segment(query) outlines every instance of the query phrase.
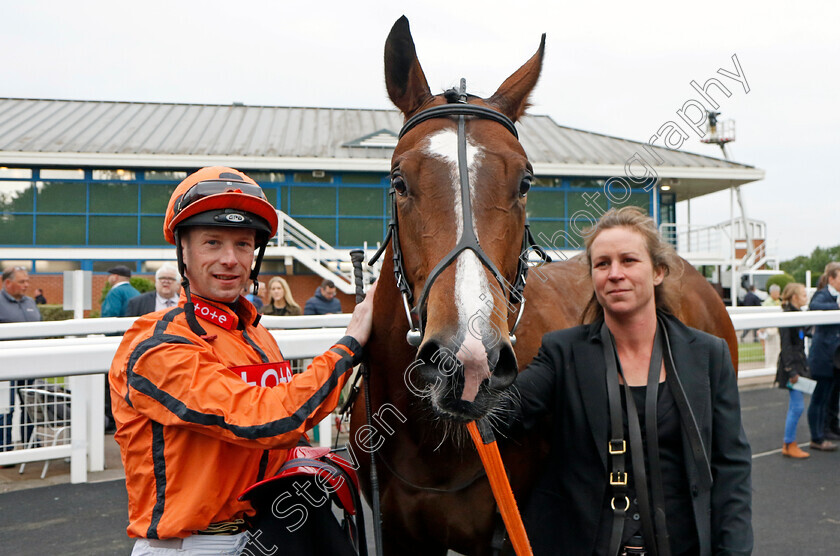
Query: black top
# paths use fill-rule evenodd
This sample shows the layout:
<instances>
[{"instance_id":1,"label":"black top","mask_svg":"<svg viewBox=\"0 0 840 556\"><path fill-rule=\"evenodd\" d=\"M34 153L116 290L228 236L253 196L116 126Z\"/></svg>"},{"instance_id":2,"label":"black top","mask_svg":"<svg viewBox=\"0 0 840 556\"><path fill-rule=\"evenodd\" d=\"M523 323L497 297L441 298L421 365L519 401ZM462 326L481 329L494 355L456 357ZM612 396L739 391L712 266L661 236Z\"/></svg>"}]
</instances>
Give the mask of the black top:
<instances>
[{"instance_id":1,"label":"black top","mask_svg":"<svg viewBox=\"0 0 840 556\"><path fill-rule=\"evenodd\" d=\"M515 385L519 395L511 406L510 422L536 434L519 441L528 447L540 445L534 439L547 437L549 448L535 483L523 496L522 515L535 555L590 556L605 552L596 550L602 535L602 511L609 492L609 407L606 384L606 366L597 323L546 333L537 356L517 377ZM750 468L752 461L749 445L742 427L737 385L726 342L688 327L669 314L662 317L675 364L673 397L687 401L686 411L679 410L685 452L682 460L689 482L699 556L750 556L752 549ZM523 449L511 441L501 441L505 450ZM688 439L697 437L701 451ZM513 432L501 422L494 426Z\"/></svg>"},{"instance_id":2,"label":"black top","mask_svg":"<svg viewBox=\"0 0 840 556\"><path fill-rule=\"evenodd\" d=\"M672 393L665 383L661 382L658 386L657 407L657 428L662 478L662 488L665 504L665 512L672 556L698 553L698 540L692 505L692 499L685 467L685 461L678 409ZM624 544L634 535L641 534L641 523L638 504L636 500L633 473L630 472L628 484L628 496L631 502L622 539ZM635 404L639 411L639 421L645 453L647 455L647 445L644 408L645 404L646 386L631 387ZM602 522L598 553L606 553L609 540L609 532L614 515L610 507L608 497L602 512ZM621 388L624 430L624 438L629 438L624 389ZM628 442L627 463L631 461L630 447ZM653 500L649 485L648 500ZM648 472L648 482L652 478Z\"/></svg>"},{"instance_id":3,"label":"black top","mask_svg":"<svg viewBox=\"0 0 840 556\"><path fill-rule=\"evenodd\" d=\"M811 376L804 348L804 327L779 327L781 347L777 367L776 382L780 388L786 389L788 381L795 375L807 377ZM783 304L782 308L784 312L799 311L789 304Z\"/></svg>"},{"instance_id":4,"label":"black top","mask_svg":"<svg viewBox=\"0 0 840 556\"><path fill-rule=\"evenodd\" d=\"M291 309L288 304L282 307L277 307L272 303L268 304L263 306L262 311L261 309L262 314L270 316L293 316L300 315L300 309Z\"/></svg>"}]
</instances>

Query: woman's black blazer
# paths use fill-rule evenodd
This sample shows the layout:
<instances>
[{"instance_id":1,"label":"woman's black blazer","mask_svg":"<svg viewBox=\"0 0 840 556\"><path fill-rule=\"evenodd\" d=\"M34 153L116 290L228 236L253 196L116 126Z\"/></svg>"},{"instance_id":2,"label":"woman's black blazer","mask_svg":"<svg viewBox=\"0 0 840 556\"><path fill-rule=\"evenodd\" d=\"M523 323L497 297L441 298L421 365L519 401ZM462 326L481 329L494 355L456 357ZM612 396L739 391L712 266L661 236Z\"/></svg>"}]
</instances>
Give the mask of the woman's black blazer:
<instances>
[{"instance_id":1,"label":"woman's black blazer","mask_svg":"<svg viewBox=\"0 0 840 556\"><path fill-rule=\"evenodd\" d=\"M526 504L524 517L535 554L592 555L603 526L600 522L604 505L608 500L608 459L609 419L604 356L599 333L601 321L592 324L547 333L536 358L517 378L515 385L521 395L521 403L514 414L525 428L532 428L548 414L550 422L550 448L545 467ZM741 421L737 384L727 345L723 340L686 326L670 315L662 314L673 356L680 390L690 410L680 412L687 475L692 497L701 555L750 554L753 546L751 519L751 453ZM702 449L698 455L690 449L689 433L702 440Z\"/></svg>"}]
</instances>

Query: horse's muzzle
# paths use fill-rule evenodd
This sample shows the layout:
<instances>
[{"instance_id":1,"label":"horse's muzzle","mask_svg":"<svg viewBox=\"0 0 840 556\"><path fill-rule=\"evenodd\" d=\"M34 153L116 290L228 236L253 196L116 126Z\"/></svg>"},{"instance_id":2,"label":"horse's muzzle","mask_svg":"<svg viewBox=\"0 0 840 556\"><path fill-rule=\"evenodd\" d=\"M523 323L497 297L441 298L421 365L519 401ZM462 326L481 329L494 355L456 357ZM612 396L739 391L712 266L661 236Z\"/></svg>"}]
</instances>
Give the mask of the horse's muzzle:
<instances>
[{"instance_id":1,"label":"horse's muzzle","mask_svg":"<svg viewBox=\"0 0 840 556\"><path fill-rule=\"evenodd\" d=\"M508 341L504 341L488 348L480 340L462 342L457 351L429 338L421 347L417 359L419 364L416 368L418 381L431 400L433 407L448 418L468 421L483 417L496 406L502 393L514 380L518 371L514 352Z\"/></svg>"}]
</instances>

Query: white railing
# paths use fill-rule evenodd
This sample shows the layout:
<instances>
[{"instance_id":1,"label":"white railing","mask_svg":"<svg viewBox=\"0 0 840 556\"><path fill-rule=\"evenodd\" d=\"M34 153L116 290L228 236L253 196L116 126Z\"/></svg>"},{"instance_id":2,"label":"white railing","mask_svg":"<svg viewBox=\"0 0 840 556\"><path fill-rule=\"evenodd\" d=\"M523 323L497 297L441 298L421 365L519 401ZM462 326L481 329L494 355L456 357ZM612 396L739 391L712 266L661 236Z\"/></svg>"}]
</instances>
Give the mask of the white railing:
<instances>
[{"instance_id":1,"label":"white railing","mask_svg":"<svg viewBox=\"0 0 840 556\"><path fill-rule=\"evenodd\" d=\"M763 328L840 324L840 310L834 311L815 311L783 312L780 307L726 307L736 331ZM751 378L772 376L776 375L776 368L771 366L757 369L739 370L739 378Z\"/></svg>"},{"instance_id":2,"label":"white railing","mask_svg":"<svg viewBox=\"0 0 840 556\"><path fill-rule=\"evenodd\" d=\"M664 223L659 226L660 233L665 240L674 245L679 254L693 264L722 265L732 264L732 241L735 237L735 249L744 249L747 253L735 263L743 271L749 269L757 269L766 263L775 261L775 258L767 253L766 232L766 223L758 220L748 219L745 227L743 219L736 219L734 233L731 222L727 221L714 225L687 225L671 223ZM762 241L756 246L747 246L747 237Z\"/></svg>"},{"instance_id":3,"label":"white railing","mask_svg":"<svg viewBox=\"0 0 840 556\"><path fill-rule=\"evenodd\" d=\"M33 448L0 453L0 465L16 464L71 457L71 483L86 482L88 471L101 471L104 467L104 379L121 338L102 334L124 332L131 324L134 318L109 318L53 322L0 324L0 359L0 381L65 376L71 394L70 445ZM261 322L270 329L287 359L308 359L323 353L341 337L350 318L349 314L340 315L289 317L263 317ZM778 327L840 324L840 311L822 311L784 312L774 307L730 308L730 316L736 330ZM775 368L740 370L740 378L768 376L775 374ZM322 440L329 440L330 417L322 423ZM62 338L44 339L55 336L72 336Z\"/></svg>"},{"instance_id":4,"label":"white railing","mask_svg":"<svg viewBox=\"0 0 840 556\"><path fill-rule=\"evenodd\" d=\"M102 471L104 467L104 377L122 338L103 334L120 333L129 328L135 318L105 318L36 323L16 323L0 324L0 340L0 381L60 377L67 377L66 384L70 392L70 444L0 452L0 465L17 464L69 457L71 461L71 483L87 482L87 471ZM276 339L286 359L308 359L323 353L342 336L351 314L289 317L263 317L261 321ZM330 417L320 425L322 441L329 441ZM44 339L56 336L71 337Z\"/></svg>"},{"instance_id":5,"label":"white railing","mask_svg":"<svg viewBox=\"0 0 840 556\"><path fill-rule=\"evenodd\" d=\"M689 258L693 255L701 254L706 258L718 258L722 259L729 258L727 238L723 236L722 231L719 226L697 226L681 225L670 223L660 224L660 232L663 238L677 249L682 256Z\"/></svg>"}]
</instances>

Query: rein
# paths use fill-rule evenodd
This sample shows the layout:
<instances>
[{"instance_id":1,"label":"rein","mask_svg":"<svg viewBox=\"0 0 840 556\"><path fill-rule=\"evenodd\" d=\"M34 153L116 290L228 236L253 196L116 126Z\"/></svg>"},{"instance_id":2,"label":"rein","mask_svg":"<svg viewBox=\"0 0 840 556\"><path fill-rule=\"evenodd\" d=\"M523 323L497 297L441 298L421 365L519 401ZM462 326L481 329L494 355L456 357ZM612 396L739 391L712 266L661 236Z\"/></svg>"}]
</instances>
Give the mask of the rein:
<instances>
[{"instance_id":1,"label":"rein","mask_svg":"<svg viewBox=\"0 0 840 556\"><path fill-rule=\"evenodd\" d=\"M483 468L471 478L452 487L446 488L427 487L414 483L396 471L381 454L378 454L381 461L386 468L402 483L411 488L419 491L443 494L452 494L464 490L472 485L481 478L487 474Z\"/></svg>"},{"instance_id":2,"label":"rein","mask_svg":"<svg viewBox=\"0 0 840 556\"><path fill-rule=\"evenodd\" d=\"M544 262L550 262L550 258L535 241L526 218L515 281L511 286L481 247L474 231L469 183L469 170L466 160L466 117L490 120L502 125L518 140L518 133L512 120L500 113L489 108L467 103L466 84L465 79L461 79L458 99L450 104L431 107L416 114L407 120L399 134L399 139L419 124L431 119L457 117L458 131L458 160L463 226L462 234L454 248L437 263L426 280L416 305L412 309L413 293L406 279L403 254L400 245L396 190L392 182L389 192L391 199L391 215L385 240L369 262L372 266L383 253L388 244L392 245L394 271L397 285L401 293L409 327L406 338L408 343L414 347L419 347L423 336L423 323L426 310L426 300L432 285L442 272L455 261L462 252L468 249L473 251L483 266L492 272L503 292L510 289L509 298L510 305L520 305L515 323L509 332L511 343L515 344L515 333L524 311L525 301L523 294L528 270L528 250L534 250Z\"/></svg>"}]
</instances>

